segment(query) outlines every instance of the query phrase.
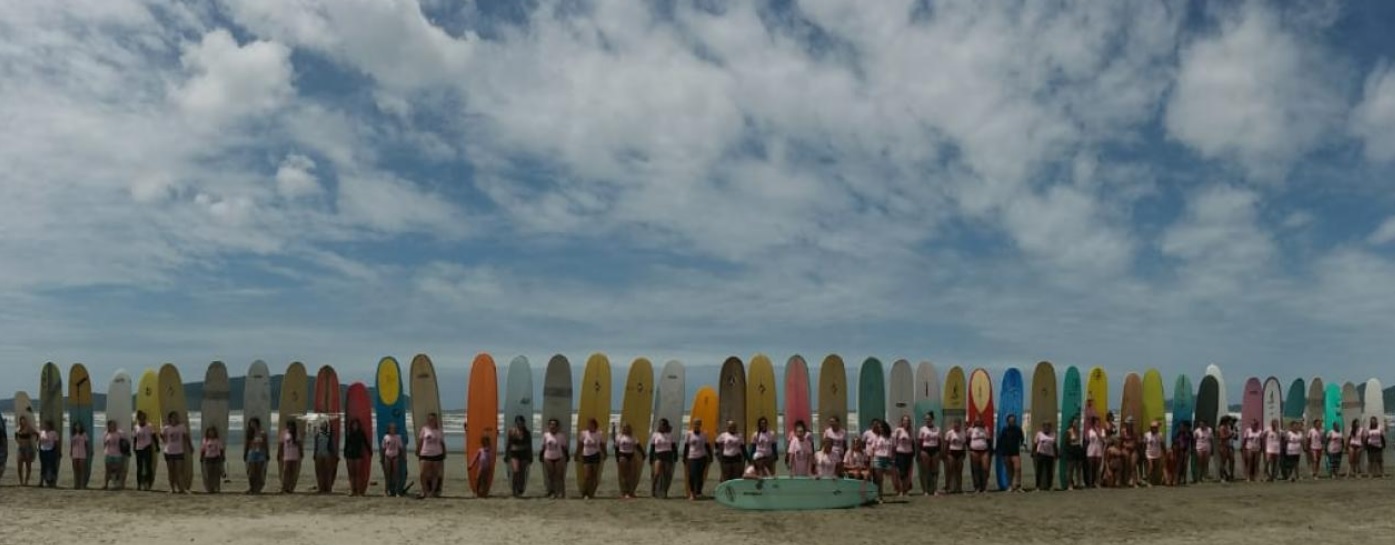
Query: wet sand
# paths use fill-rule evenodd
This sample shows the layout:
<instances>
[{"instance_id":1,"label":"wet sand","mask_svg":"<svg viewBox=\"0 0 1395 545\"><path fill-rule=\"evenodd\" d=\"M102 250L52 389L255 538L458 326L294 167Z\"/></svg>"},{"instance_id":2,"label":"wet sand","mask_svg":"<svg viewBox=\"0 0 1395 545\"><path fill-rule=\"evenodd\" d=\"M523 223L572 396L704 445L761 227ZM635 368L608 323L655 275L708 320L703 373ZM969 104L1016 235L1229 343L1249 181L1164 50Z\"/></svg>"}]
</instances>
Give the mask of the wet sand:
<instances>
[{"instance_id":1,"label":"wet sand","mask_svg":"<svg viewBox=\"0 0 1395 545\"><path fill-rule=\"evenodd\" d=\"M1216 543L1253 544L1370 542L1395 530L1395 480L1302 481L1298 483L1206 484L1167 488L985 494L944 497L888 498L884 505L842 511L766 513L730 510L713 501L657 500L648 498L647 471L639 500L618 500L614 466L607 465L598 499L473 498L465 481L464 456L456 453L447 460L446 498L435 500L384 498L376 479L368 498L346 497L347 480L342 466L335 496L313 494L313 468L303 468L300 494L246 496L242 463L230 463L231 481L222 495L169 495L162 465L154 492L49 490L18 487L12 459L0 483L1 543L74 542L159 545L221 543L298 543L377 544L397 542L500 543L511 541L600 545L622 537L635 543L693 544L728 543L918 543L952 541L967 543ZM494 482L494 495L509 493L502 468ZM541 494L540 472L535 464L528 491ZM64 466L59 486L70 486L71 471ZM274 468L267 488L279 485ZM568 473L568 485L574 497L574 474ZM680 480L671 494L682 497ZM100 487L101 468L92 475Z\"/></svg>"}]
</instances>

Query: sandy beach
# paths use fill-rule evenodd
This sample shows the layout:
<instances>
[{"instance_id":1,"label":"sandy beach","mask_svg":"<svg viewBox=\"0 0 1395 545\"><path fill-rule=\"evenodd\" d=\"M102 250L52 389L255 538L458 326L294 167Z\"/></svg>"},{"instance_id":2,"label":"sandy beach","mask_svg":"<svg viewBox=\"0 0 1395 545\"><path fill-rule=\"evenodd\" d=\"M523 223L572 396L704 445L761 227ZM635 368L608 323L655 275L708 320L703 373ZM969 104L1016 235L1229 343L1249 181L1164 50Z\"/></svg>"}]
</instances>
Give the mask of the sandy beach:
<instances>
[{"instance_id":1,"label":"sandy beach","mask_svg":"<svg viewBox=\"0 0 1395 545\"><path fill-rule=\"evenodd\" d=\"M313 470L304 468L299 494L246 496L242 463L230 463L231 481L220 495L175 496L165 492L163 467L157 479L156 492L48 490L18 487L12 460L0 485L0 510L11 523L0 525L0 542L25 543L61 541L145 545L287 543L373 544L444 539L448 542L495 543L503 542L601 544L620 537L640 543L692 544L729 543L810 543L925 542L929 537L974 543L1038 543L1088 540L1099 543L1290 543L1366 541L1395 530L1395 480L1308 481L1270 484L1207 484L1176 488L1106 490L898 499L889 498L884 505L844 511L769 513L735 511L711 501L652 500L643 485L639 500L617 500L613 466L607 467L598 500L473 498L464 479L463 456L455 453L447 462L446 499L424 501L381 497L349 498L343 469L335 496L313 494ZM529 491L539 495L542 487L535 469ZM508 493L500 470L493 491ZM70 471L65 465L59 485L70 487ZM278 483L274 470L268 487ZM93 474L100 487L100 468Z\"/></svg>"}]
</instances>

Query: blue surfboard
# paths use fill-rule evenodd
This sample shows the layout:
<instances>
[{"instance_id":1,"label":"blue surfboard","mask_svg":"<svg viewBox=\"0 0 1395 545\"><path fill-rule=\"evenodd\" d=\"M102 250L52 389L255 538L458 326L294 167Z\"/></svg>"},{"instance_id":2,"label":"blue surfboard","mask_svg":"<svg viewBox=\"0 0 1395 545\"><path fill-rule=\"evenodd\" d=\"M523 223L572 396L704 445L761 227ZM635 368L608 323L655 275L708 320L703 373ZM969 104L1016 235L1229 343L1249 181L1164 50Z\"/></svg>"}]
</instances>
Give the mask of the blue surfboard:
<instances>
[{"instance_id":1,"label":"blue surfboard","mask_svg":"<svg viewBox=\"0 0 1395 545\"><path fill-rule=\"evenodd\" d=\"M406 456L411 450L409 446L412 435L406 425L406 416L409 409L401 378L400 367L393 357L385 357L380 360L376 375L374 402L379 450L381 452L382 439L386 436L389 424L395 424L397 432L403 443L402 462L396 469L397 485L395 490L389 490L395 494L401 494L405 491L407 483Z\"/></svg>"},{"instance_id":2,"label":"blue surfboard","mask_svg":"<svg viewBox=\"0 0 1395 545\"><path fill-rule=\"evenodd\" d=\"M1007 419L1009 415L1016 417L1020 426L1023 407L1023 386L1021 372L1015 368L1011 368L1006 371L1001 382L1001 388L997 406L997 421L995 437L1000 437L1007 423ZM1001 490L1007 490L1011 484L1011 478L1003 458L995 456L995 465L998 485Z\"/></svg>"}]
</instances>

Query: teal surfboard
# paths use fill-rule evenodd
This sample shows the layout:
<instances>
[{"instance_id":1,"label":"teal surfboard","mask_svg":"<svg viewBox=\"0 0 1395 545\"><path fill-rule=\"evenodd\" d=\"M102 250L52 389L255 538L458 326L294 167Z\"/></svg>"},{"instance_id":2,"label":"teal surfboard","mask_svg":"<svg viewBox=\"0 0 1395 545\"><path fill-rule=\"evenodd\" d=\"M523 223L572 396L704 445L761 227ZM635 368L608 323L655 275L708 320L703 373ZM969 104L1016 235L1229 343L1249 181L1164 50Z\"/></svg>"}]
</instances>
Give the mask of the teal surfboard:
<instances>
[{"instance_id":1,"label":"teal surfboard","mask_svg":"<svg viewBox=\"0 0 1395 545\"><path fill-rule=\"evenodd\" d=\"M503 433L499 434L507 438L510 431L514 429L516 419L522 417L530 433L530 442L537 431L534 424L534 396L531 367L526 356L517 356L510 362L507 372L505 385ZM513 476L512 464L505 464L506 472L511 480ZM521 464L525 484L529 464Z\"/></svg>"},{"instance_id":2,"label":"teal surfboard","mask_svg":"<svg viewBox=\"0 0 1395 545\"><path fill-rule=\"evenodd\" d=\"M995 437L1000 437L1007 423L1008 416L1016 417L1020 426L1023 406L1022 378L1020 370L1011 367L1006 372L1001 382L999 399L997 401L997 421ZM1002 490L1007 490L1012 480L1007 473L1006 463L1002 457L994 456L998 487ZM1032 436L1024 430L1024 436Z\"/></svg>"},{"instance_id":3,"label":"teal surfboard","mask_svg":"<svg viewBox=\"0 0 1395 545\"><path fill-rule=\"evenodd\" d=\"M748 510L815 510L851 508L877 501L876 485L864 480L842 479L821 479L805 477L779 477L766 479L734 479L718 484L713 497L720 503L729 507Z\"/></svg>"},{"instance_id":4,"label":"teal surfboard","mask_svg":"<svg viewBox=\"0 0 1395 545\"><path fill-rule=\"evenodd\" d=\"M1193 386L1188 376L1180 373L1174 384L1174 392L1172 402L1172 434L1181 429L1182 424L1186 423L1194 429L1195 409L1195 401ZM1195 480L1197 476L1197 466L1194 451L1188 465L1191 469L1192 479ZM1185 479L1185 475L1178 478Z\"/></svg>"},{"instance_id":5,"label":"teal surfboard","mask_svg":"<svg viewBox=\"0 0 1395 545\"><path fill-rule=\"evenodd\" d=\"M877 419L886 420L886 395L885 378L882 364L878 359L869 357L863 363L859 374L858 397L858 412L859 432L870 429L872 420Z\"/></svg>"},{"instance_id":6,"label":"teal surfboard","mask_svg":"<svg viewBox=\"0 0 1395 545\"><path fill-rule=\"evenodd\" d=\"M915 375L915 409L917 426L922 421L928 413L934 413L938 426L944 428L940 387L940 380L936 369L933 364L927 361L923 361L918 364Z\"/></svg>"},{"instance_id":7,"label":"teal surfboard","mask_svg":"<svg viewBox=\"0 0 1395 545\"><path fill-rule=\"evenodd\" d=\"M1303 421L1306 404L1306 399L1307 391L1305 381L1301 377L1293 380L1284 401L1282 412L1282 424L1284 430L1288 430L1292 422L1297 422L1301 425Z\"/></svg>"},{"instance_id":8,"label":"teal surfboard","mask_svg":"<svg viewBox=\"0 0 1395 545\"><path fill-rule=\"evenodd\" d=\"M1082 377L1077 367L1069 366L1065 373L1061 391L1061 409L1060 420L1068 427L1072 419L1076 419L1083 437L1087 424L1084 420L1083 407L1083 396ZM1069 483L1066 471L1067 463L1065 457L1061 456L1058 464L1059 480L1061 484ZM1064 429L1058 431L1061 448L1057 451L1064 454L1068 433Z\"/></svg>"},{"instance_id":9,"label":"teal surfboard","mask_svg":"<svg viewBox=\"0 0 1395 545\"><path fill-rule=\"evenodd\" d=\"M1326 385L1324 404L1324 432L1331 431L1335 423L1341 420L1341 410L1342 388L1340 384L1335 381ZM1346 432L1344 423L1343 432Z\"/></svg>"}]
</instances>

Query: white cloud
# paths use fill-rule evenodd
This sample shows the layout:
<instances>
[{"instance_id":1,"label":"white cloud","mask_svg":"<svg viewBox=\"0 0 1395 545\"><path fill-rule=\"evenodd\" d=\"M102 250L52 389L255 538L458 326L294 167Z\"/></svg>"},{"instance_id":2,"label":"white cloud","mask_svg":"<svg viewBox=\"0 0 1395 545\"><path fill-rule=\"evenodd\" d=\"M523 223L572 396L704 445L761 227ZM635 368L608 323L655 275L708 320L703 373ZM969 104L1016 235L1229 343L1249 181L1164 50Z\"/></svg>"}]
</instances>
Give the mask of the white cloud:
<instances>
[{"instance_id":1,"label":"white cloud","mask_svg":"<svg viewBox=\"0 0 1395 545\"><path fill-rule=\"evenodd\" d=\"M1366 239L1369 244L1374 245L1383 245L1395 241L1395 216L1391 216L1381 223Z\"/></svg>"},{"instance_id":2,"label":"white cloud","mask_svg":"<svg viewBox=\"0 0 1395 545\"><path fill-rule=\"evenodd\" d=\"M316 165L314 161L308 157L298 154L288 154L281 162L275 175L278 192L286 198L299 198L319 194L323 190L314 172Z\"/></svg>"},{"instance_id":3,"label":"white cloud","mask_svg":"<svg viewBox=\"0 0 1395 545\"><path fill-rule=\"evenodd\" d=\"M248 115L258 114L273 110L284 104L294 92L289 48L274 42L258 41L239 46L227 29L218 29L205 34L199 43L185 46L180 62L193 76L173 93L173 97L183 110L198 120L215 124Z\"/></svg>"},{"instance_id":4,"label":"white cloud","mask_svg":"<svg viewBox=\"0 0 1395 545\"><path fill-rule=\"evenodd\" d=\"M1279 16L1263 4L1252 1L1237 10L1220 14L1219 30L1185 45L1181 51L1177 80L1166 109L1165 122L1169 135L1207 157L1236 160L1251 175L1263 179L1282 178L1293 164L1319 146L1344 115L1345 102L1338 84L1342 79L1341 64L1325 57L1321 45L1282 25Z\"/></svg>"},{"instance_id":5,"label":"white cloud","mask_svg":"<svg viewBox=\"0 0 1395 545\"><path fill-rule=\"evenodd\" d=\"M1395 72L1389 64L1383 62L1373 70L1367 77L1362 101L1352 111L1350 119L1350 128L1352 133L1363 140L1365 155L1370 162L1386 162L1395 161Z\"/></svg>"},{"instance_id":6,"label":"white cloud","mask_svg":"<svg viewBox=\"0 0 1395 545\"><path fill-rule=\"evenodd\" d=\"M1261 195L1253 191L1220 185L1199 189L1188 199L1186 213L1163 234L1160 240L1160 250L1164 255L1181 261L1179 280L1188 293L1200 297L1239 296L1243 288L1253 289L1255 281L1271 266L1277 250L1271 235L1259 225L1258 207Z\"/></svg>"}]
</instances>

